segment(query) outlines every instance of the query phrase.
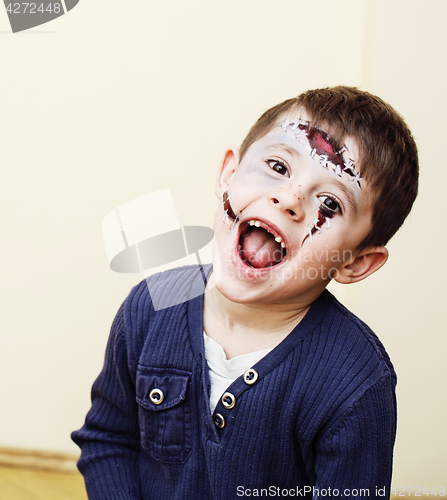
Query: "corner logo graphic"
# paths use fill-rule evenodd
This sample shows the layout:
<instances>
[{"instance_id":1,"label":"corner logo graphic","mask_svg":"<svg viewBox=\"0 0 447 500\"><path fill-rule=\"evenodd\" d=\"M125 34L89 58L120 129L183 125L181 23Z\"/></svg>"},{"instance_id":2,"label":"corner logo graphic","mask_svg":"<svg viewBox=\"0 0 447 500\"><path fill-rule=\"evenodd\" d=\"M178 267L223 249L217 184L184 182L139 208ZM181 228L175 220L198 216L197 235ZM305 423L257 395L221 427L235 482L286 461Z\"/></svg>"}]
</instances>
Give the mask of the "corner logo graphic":
<instances>
[{"instance_id":1,"label":"corner logo graphic","mask_svg":"<svg viewBox=\"0 0 447 500\"><path fill-rule=\"evenodd\" d=\"M23 31L41 25L65 14L76 6L80 0L55 0L51 1L47 0L44 1L40 0L31 3L25 2L12 2L8 0L4 0L4 4L7 12L13 33Z\"/></svg>"},{"instance_id":2,"label":"corner logo graphic","mask_svg":"<svg viewBox=\"0 0 447 500\"><path fill-rule=\"evenodd\" d=\"M146 278L154 273L185 265L197 265L202 266L202 262L211 262L211 241L213 237L213 230L204 226L181 226L178 220L173 201L169 189L164 189L133 200L120 206L104 217L102 227L106 253L110 268L114 271L124 273L135 273L142 272ZM189 300L201 294L203 290L187 290L183 295L181 291L167 298L164 294L155 293L161 282L165 279L162 275L152 286L147 280L149 290L155 310L163 309Z\"/></svg>"}]
</instances>

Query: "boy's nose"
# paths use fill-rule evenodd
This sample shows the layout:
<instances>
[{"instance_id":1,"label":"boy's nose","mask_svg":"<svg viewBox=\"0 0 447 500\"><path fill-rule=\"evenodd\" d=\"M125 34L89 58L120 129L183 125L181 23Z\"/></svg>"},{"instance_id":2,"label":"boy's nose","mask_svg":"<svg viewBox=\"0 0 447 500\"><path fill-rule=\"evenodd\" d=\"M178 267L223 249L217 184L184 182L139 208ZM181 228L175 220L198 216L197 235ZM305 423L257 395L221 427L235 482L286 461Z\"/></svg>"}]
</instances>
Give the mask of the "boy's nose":
<instances>
[{"instance_id":1,"label":"boy's nose","mask_svg":"<svg viewBox=\"0 0 447 500\"><path fill-rule=\"evenodd\" d=\"M296 221L301 221L304 217L304 212L302 204L299 196L291 190L280 191L271 196L271 203L277 207L280 210L284 211L287 215L289 217Z\"/></svg>"}]
</instances>

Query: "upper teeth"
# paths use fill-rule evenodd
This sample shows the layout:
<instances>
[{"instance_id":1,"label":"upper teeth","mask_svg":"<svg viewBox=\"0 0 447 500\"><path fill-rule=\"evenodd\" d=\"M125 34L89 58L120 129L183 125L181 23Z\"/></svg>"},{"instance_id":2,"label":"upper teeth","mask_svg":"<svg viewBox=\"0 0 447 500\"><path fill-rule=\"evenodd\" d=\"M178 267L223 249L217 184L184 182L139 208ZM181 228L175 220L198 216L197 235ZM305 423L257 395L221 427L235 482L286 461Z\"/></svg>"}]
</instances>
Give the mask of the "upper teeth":
<instances>
[{"instance_id":1,"label":"upper teeth","mask_svg":"<svg viewBox=\"0 0 447 500\"><path fill-rule=\"evenodd\" d=\"M261 222L258 220L250 220L249 223L250 226L260 227L261 226ZM280 236L276 237L275 236L275 241L279 243L281 243L281 247L284 248L285 248L285 244L282 240L282 237Z\"/></svg>"},{"instance_id":2,"label":"upper teeth","mask_svg":"<svg viewBox=\"0 0 447 500\"><path fill-rule=\"evenodd\" d=\"M261 226L261 222L257 220L250 220L249 224L251 225L249 226L254 226L259 227Z\"/></svg>"}]
</instances>

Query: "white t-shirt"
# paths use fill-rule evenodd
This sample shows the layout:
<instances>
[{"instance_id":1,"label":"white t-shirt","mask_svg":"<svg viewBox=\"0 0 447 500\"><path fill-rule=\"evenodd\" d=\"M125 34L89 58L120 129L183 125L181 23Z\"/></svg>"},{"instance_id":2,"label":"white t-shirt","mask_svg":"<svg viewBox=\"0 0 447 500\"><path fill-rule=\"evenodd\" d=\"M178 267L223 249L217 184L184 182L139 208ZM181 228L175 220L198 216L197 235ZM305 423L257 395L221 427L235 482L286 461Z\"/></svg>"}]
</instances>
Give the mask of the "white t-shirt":
<instances>
[{"instance_id":1,"label":"white t-shirt","mask_svg":"<svg viewBox=\"0 0 447 500\"><path fill-rule=\"evenodd\" d=\"M205 355L209 369L209 375L211 384L210 399L210 407L212 414L220 398L229 386L235 380L254 365L272 349L265 349L252 352L235 357L229 360L226 357L224 350L221 345L204 333Z\"/></svg>"}]
</instances>

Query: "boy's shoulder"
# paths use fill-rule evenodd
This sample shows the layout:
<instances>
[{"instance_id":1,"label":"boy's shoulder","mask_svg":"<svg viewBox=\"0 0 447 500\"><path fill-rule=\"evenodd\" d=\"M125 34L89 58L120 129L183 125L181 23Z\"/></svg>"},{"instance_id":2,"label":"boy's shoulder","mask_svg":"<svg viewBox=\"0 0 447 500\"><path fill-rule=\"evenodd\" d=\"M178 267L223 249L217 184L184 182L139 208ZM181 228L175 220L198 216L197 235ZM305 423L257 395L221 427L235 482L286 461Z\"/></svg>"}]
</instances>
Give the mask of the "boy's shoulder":
<instances>
[{"instance_id":1,"label":"boy's shoulder","mask_svg":"<svg viewBox=\"0 0 447 500\"><path fill-rule=\"evenodd\" d=\"M348 359L353 363L368 363L369 366L376 364L376 373L389 376L396 380L396 374L389 356L384 346L378 337L368 325L349 310L342 304L326 289L318 300L324 299L328 304L327 311L320 325L320 331L323 338L327 337L336 350L338 345L342 354L341 359Z\"/></svg>"},{"instance_id":2,"label":"boy's shoulder","mask_svg":"<svg viewBox=\"0 0 447 500\"><path fill-rule=\"evenodd\" d=\"M394 393L397 379L393 366L385 349L375 333L362 321L341 304L329 291L325 290L312 305L308 315L317 310L320 320L307 335L301 347L297 381L293 383L293 390L300 394L302 386L306 388L304 399L308 408L322 409L324 415L317 415L319 410L310 413L310 420L321 418L327 423L328 436L342 422L368 401L377 397L391 409L394 404Z\"/></svg>"},{"instance_id":3,"label":"boy's shoulder","mask_svg":"<svg viewBox=\"0 0 447 500\"><path fill-rule=\"evenodd\" d=\"M193 265L174 268L154 274L144 279L132 288L124 302L125 315L141 319L141 316L147 316L159 311L165 311L177 305L184 304L188 301L203 294L207 280L212 268L211 264L207 265Z\"/></svg>"},{"instance_id":4,"label":"boy's shoulder","mask_svg":"<svg viewBox=\"0 0 447 500\"><path fill-rule=\"evenodd\" d=\"M143 280L131 290L126 300L127 306L134 310L137 305L136 311L157 311L169 309L169 308L186 302L203 294L207 280L212 268L212 264L204 265L198 265L182 266L151 275Z\"/></svg>"},{"instance_id":5,"label":"boy's shoulder","mask_svg":"<svg viewBox=\"0 0 447 500\"><path fill-rule=\"evenodd\" d=\"M133 287L121 305L112 323L109 341L109 346L118 345L126 351L128 369L135 373L144 348L149 338L163 340L164 334L169 331L174 332L176 327L184 318L188 318L186 322L193 316L197 323L200 321L201 299L206 284L206 280L210 273L212 265L191 265L172 269L152 275ZM194 305L187 306L188 302Z\"/></svg>"}]
</instances>

